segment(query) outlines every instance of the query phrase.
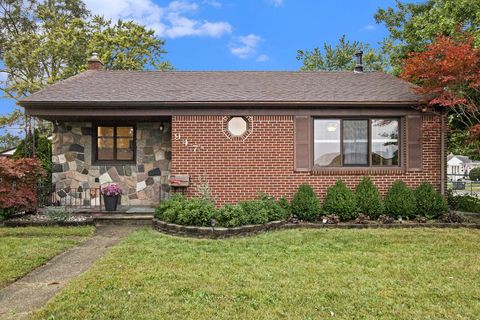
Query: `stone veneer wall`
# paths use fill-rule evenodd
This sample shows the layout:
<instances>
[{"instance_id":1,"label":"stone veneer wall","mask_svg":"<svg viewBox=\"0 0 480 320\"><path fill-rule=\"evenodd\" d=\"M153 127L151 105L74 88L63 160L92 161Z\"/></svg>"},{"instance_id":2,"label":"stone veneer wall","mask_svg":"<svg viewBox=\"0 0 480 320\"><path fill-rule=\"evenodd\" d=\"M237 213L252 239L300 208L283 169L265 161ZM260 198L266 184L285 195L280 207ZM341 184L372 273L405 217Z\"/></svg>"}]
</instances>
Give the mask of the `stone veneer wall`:
<instances>
[{"instance_id":1,"label":"stone veneer wall","mask_svg":"<svg viewBox=\"0 0 480 320\"><path fill-rule=\"evenodd\" d=\"M92 123L84 122L70 122L61 124L55 128L52 141L53 149L53 173L52 180L55 185L57 201L63 204L72 204L84 206L99 205L99 195L93 191L87 189L98 188L109 183L117 183L122 190L121 205L134 206L153 206L158 204L160 200L168 198L170 190L168 182L171 166L171 127L169 122L141 123L136 124L137 131L136 136L136 165L98 165L92 164ZM164 125L164 130L160 131L160 124Z\"/></svg>"}]
</instances>

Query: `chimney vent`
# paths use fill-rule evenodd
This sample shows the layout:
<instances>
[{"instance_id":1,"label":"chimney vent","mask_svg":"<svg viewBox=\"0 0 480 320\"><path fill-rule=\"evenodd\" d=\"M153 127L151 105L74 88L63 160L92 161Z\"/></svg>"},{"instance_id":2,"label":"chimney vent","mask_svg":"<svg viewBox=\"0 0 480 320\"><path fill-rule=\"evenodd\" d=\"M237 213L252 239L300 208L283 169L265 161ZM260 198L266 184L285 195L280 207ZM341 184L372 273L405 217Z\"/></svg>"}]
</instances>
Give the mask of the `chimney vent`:
<instances>
[{"instance_id":1,"label":"chimney vent","mask_svg":"<svg viewBox=\"0 0 480 320\"><path fill-rule=\"evenodd\" d=\"M363 51L357 51L355 55L356 59L356 65L354 71L356 73L363 73Z\"/></svg>"},{"instance_id":2,"label":"chimney vent","mask_svg":"<svg viewBox=\"0 0 480 320\"><path fill-rule=\"evenodd\" d=\"M90 58L88 60L88 70L102 70L103 68L103 62L99 59L98 54L94 52Z\"/></svg>"}]
</instances>

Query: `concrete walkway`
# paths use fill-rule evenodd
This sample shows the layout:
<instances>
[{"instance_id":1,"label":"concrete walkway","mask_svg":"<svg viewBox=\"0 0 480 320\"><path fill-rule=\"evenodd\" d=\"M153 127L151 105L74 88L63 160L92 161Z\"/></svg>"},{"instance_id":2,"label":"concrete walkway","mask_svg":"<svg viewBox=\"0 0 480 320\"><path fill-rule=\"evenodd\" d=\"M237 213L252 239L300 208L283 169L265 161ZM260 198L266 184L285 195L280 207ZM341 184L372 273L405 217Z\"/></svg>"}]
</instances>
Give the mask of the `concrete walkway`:
<instances>
[{"instance_id":1,"label":"concrete walkway","mask_svg":"<svg viewBox=\"0 0 480 320\"><path fill-rule=\"evenodd\" d=\"M78 246L70 249L63 253L55 257L46 264L38 268L6 287L0 290L0 319L24 319L33 311L42 307L59 291L65 287L71 280L87 270L94 262L105 254L109 248L116 244L136 227L129 226L105 225L107 226L99 226L92 238Z\"/></svg>"}]
</instances>

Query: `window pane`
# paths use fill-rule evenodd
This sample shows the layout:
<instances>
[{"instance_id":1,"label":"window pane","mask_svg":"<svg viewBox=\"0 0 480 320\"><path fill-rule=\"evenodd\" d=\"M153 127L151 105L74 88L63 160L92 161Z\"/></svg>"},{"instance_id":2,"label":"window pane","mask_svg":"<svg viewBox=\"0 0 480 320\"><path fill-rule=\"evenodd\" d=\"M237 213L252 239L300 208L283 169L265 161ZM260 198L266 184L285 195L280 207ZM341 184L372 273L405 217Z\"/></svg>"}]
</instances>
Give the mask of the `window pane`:
<instances>
[{"instance_id":1,"label":"window pane","mask_svg":"<svg viewBox=\"0 0 480 320\"><path fill-rule=\"evenodd\" d=\"M133 138L133 134L134 130L133 127L117 127L117 137L122 137L129 138L129 137Z\"/></svg>"},{"instance_id":2,"label":"window pane","mask_svg":"<svg viewBox=\"0 0 480 320\"><path fill-rule=\"evenodd\" d=\"M399 138L399 121L396 120L375 119L377 120L372 120L372 165L377 166L390 166L399 164L398 144Z\"/></svg>"},{"instance_id":3,"label":"window pane","mask_svg":"<svg viewBox=\"0 0 480 320\"><path fill-rule=\"evenodd\" d=\"M117 138L117 160L133 160L133 154L134 156L133 147L133 139L125 138Z\"/></svg>"},{"instance_id":4,"label":"window pane","mask_svg":"<svg viewBox=\"0 0 480 320\"><path fill-rule=\"evenodd\" d=\"M314 166L341 166L340 143L340 120L330 120L316 119L314 122Z\"/></svg>"},{"instance_id":5,"label":"window pane","mask_svg":"<svg viewBox=\"0 0 480 320\"><path fill-rule=\"evenodd\" d=\"M97 131L98 137L113 137L114 135L114 127L98 127Z\"/></svg>"},{"instance_id":6,"label":"window pane","mask_svg":"<svg viewBox=\"0 0 480 320\"><path fill-rule=\"evenodd\" d=\"M100 160L114 160L114 142L113 138L98 138L97 141L97 159Z\"/></svg>"},{"instance_id":7,"label":"window pane","mask_svg":"<svg viewBox=\"0 0 480 320\"><path fill-rule=\"evenodd\" d=\"M344 165L368 165L368 120L343 120L343 149Z\"/></svg>"}]
</instances>

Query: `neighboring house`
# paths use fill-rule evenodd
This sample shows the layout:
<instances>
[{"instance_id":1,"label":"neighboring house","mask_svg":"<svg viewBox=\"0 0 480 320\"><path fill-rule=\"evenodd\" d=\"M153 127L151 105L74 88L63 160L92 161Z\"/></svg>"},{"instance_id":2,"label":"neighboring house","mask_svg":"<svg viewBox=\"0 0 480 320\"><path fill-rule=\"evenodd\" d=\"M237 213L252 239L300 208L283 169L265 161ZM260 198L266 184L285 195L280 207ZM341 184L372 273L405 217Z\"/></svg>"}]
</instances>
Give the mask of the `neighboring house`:
<instances>
[{"instance_id":1,"label":"neighboring house","mask_svg":"<svg viewBox=\"0 0 480 320\"><path fill-rule=\"evenodd\" d=\"M336 179L343 179L352 189L363 176L370 176L384 195L394 180L401 179L414 188L423 181L430 181L438 191L443 191L446 184L446 165L444 119L438 112L420 111L420 97L412 92L411 85L391 75L378 72L363 72L360 62L354 72L199 72L107 71L95 55L89 60L90 70L53 85L20 101L27 114L55 122L53 141L53 177L59 198L67 198L76 190L87 190L116 181L123 188L122 205L157 205L175 189L192 196L202 184L207 182L218 205L256 197L260 190L276 197L284 196L291 198L301 183L310 183L321 198Z\"/></svg>"},{"instance_id":2,"label":"neighboring house","mask_svg":"<svg viewBox=\"0 0 480 320\"><path fill-rule=\"evenodd\" d=\"M470 161L470 162L466 164L465 174L468 175L472 169L480 167L480 161Z\"/></svg>"},{"instance_id":3,"label":"neighboring house","mask_svg":"<svg viewBox=\"0 0 480 320\"><path fill-rule=\"evenodd\" d=\"M469 157L467 156L456 155L450 154L447 158L447 172L449 180L454 181L462 180L464 179L466 174L467 174L467 165L470 161Z\"/></svg>"},{"instance_id":4,"label":"neighboring house","mask_svg":"<svg viewBox=\"0 0 480 320\"><path fill-rule=\"evenodd\" d=\"M2 151L0 151L0 158L11 158L15 152L16 151L16 147L14 148L6 149Z\"/></svg>"}]
</instances>

